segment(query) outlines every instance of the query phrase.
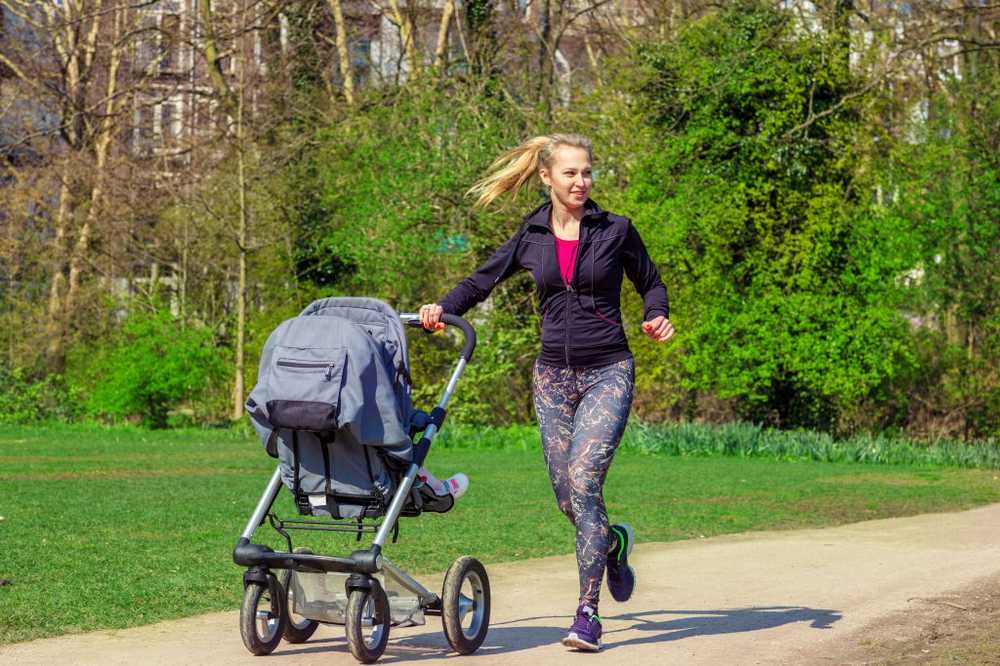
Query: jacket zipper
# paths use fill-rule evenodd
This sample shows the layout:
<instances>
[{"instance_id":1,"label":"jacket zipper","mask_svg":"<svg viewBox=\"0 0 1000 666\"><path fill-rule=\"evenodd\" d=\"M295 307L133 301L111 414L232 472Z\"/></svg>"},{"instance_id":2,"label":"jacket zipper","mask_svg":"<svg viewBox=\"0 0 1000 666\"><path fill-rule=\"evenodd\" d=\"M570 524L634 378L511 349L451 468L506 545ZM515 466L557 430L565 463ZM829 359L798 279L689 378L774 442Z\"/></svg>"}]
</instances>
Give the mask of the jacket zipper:
<instances>
[{"instance_id":1,"label":"jacket zipper","mask_svg":"<svg viewBox=\"0 0 1000 666\"><path fill-rule=\"evenodd\" d=\"M552 231L553 239L554 252L556 260L556 269L565 286L564 325L564 355L567 368L571 368L569 351L570 331L570 323L569 319L571 302L571 297L574 293L573 282L577 281L578 273L578 268L580 261L581 249L584 238L583 220L581 220L580 233L578 237L578 242L573 259L573 264L569 282L562 278L562 273L559 264L555 233Z\"/></svg>"},{"instance_id":2,"label":"jacket zipper","mask_svg":"<svg viewBox=\"0 0 1000 666\"><path fill-rule=\"evenodd\" d=\"M566 367L570 369L569 346L569 314L571 298L570 297L573 292L573 288L571 284L567 282L566 285L566 291L564 311L564 344Z\"/></svg>"}]
</instances>

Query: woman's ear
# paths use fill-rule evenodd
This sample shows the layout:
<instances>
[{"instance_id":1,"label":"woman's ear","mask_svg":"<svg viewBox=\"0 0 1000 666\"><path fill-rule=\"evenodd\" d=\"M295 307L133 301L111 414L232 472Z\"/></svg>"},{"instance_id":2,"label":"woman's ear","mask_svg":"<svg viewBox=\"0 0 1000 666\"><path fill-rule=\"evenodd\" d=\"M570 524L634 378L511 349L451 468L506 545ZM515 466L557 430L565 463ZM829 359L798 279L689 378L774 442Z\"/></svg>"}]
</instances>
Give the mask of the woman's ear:
<instances>
[{"instance_id":1,"label":"woman's ear","mask_svg":"<svg viewBox=\"0 0 1000 666\"><path fill-rule=\"evenodd\" d=\"M551 181L549 175L548 170L544 168L540 168L538 173L540 178L543 183L547 188L551 188Z\"/></svg>"}]
</instances>

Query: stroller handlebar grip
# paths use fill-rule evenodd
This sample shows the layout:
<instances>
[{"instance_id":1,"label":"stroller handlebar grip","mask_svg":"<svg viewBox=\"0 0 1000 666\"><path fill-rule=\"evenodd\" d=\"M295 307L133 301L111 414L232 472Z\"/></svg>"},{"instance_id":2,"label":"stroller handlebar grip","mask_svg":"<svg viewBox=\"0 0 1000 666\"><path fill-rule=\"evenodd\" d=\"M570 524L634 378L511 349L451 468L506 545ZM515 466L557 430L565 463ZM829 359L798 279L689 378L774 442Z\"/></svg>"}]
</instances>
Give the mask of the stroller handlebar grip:
<instances>
[{"instance_id":1,"label":"stroller handlebar grip","mask_svg":"<svg viewBox=\"0 0 1000 666\"><path fill-rule=\"evenodd\" d=\"M471 361L472 355L476 346L477 338L475 330L469 322L460 316L448 314L443 314L441 319L444 323L461 328L464 334L465 342L462 353L467 363Z\"/></svg>"},{"instance_id":2,"label":"stroller handlebar grip","mask_svg":"<svg viewBox=\"0 0 1000 666\"><path fill-rule=\"evenodd\" d=\"M461 354L467 363L471 361L472 356L476 346L477 337L474 329L470 323L462 317L450 314L442 314L441 321L448 325L460 327L464 335L464 346ZM406 314L401 316L406 325L418 328L423 328L418 315L414 314Z\"/></svg>"}]
</instances>

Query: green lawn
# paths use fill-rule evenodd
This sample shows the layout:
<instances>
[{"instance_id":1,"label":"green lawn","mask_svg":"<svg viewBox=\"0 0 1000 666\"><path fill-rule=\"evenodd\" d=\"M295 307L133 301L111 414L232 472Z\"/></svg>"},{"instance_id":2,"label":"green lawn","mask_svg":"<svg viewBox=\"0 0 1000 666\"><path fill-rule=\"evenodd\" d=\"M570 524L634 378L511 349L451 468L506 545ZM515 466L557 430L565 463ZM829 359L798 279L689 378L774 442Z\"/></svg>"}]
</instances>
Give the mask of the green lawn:
<instances>
[{"instance_id":1,"label":"green lawn","mask_svg":"<svg viewBox=\"0 0 1000 666\"><path fill-rule=\"evenodd\" d=\"M0 429L0 578L13 582L0 588L0 644L62 633L133 625L239 605L242 572L230 560L232 547L274 466L257 442L226 431L147 432L76 427ZM725 457L677 457L620 451L605 488L611 518L631 521L644 541L666 541L750 530L795 528L969 507L1000 500L1000 484L994 471L922 466L797 462ZM473 554L487 563L573 552L572 529L556 508L540 452L534 448L475 449L456 445L432 451L429 467L441 477L460 470L471 476L471 489L451 513L403 521L399 544L389 546L386 553L411 573L440 571L460 554ZM345 553L357 547L347 535L309 535L307 542L320 552ZM261 529L264 542L278 544L269 527ZM283 493L283 513L291 515L288 493Z\"/></svg>"}]
</instances>

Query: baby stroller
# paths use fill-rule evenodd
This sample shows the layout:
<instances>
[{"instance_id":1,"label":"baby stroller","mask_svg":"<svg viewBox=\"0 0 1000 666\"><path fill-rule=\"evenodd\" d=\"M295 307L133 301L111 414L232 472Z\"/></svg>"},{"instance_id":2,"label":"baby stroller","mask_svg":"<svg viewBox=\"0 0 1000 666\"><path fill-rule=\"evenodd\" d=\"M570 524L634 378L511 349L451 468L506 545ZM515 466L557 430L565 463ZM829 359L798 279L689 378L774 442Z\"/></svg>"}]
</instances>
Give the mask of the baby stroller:
<instances>
[{"instance_id":1,"label":"baby stroller","mask_svg":"<svg viewBox=\"0 0 1000 666\"><path fill-rule=\"evenodd\" d=\"M471 557L458 558L447 571L440 596L425 588L395 565L382 553L387 539L397 540L400 516L416 517L424 511L449 511L454 498L437 496L415 478L445 417L445 409L477 342L473 328L461 317L444 315L443 322L461 328L466 343L438 405L429 413L414 409L410 400L410 375L404 324L420 327L418 314L398 314L384 302L363 298L330 298L314 301L297 317L284 321L270 336L262 353L257 383L245 406L267 452L280 461L234 549L233 561L246 568L240 622L243 643L253 655L270 654L282 639L298 644L309 639L320 623L344 624L351 654L364 664L378 660L386 648L391 625L424 624L424 615L441 616L447 641L460 655L477 651L489 630L490 584L483 564ZM342 556L322 555L292 545L291 531L350 532L359 542L364 534L375 534L371 547ZM250 541L265 519L285 539L286 552ZM282 484L292 492L299 517L282 519L272 509Z\"/></svg>"}]
</instances>

